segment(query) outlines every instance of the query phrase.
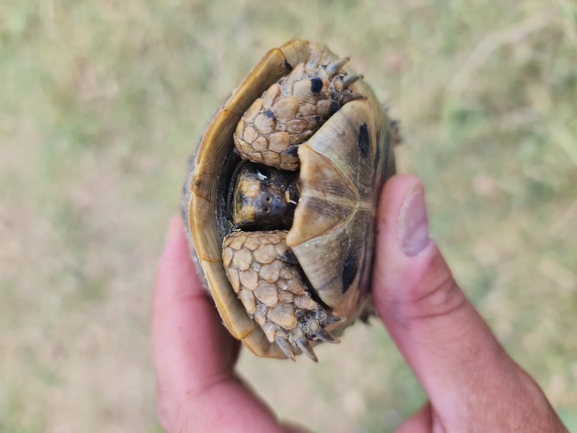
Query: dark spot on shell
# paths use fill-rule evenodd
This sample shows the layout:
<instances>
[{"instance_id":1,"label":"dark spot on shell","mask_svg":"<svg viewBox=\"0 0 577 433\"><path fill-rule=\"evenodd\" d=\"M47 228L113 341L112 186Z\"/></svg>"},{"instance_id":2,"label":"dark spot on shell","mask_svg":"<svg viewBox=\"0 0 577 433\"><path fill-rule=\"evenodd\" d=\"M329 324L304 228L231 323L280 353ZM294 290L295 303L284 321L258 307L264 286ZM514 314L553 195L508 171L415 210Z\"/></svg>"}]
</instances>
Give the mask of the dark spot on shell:
<instances>
[{"instance_id":1,"label":"dark spot on shell","mask_svg":"<svg viewBox=\"0 0 577 433\"><path fill-rule=\"evenodd\" d=\"M273 119L274 121L275 117L275 116L273 112L269 110L265 111L264 113L269 119Z\"/></svg>"},{"instance_id":2,"label":"dark spot on shell","mask_svg":"<svg viewBox=\"0 0 577 433\"><path fill-rule=\"evenodd\" d=\"M374 158L374 162L373 169L376 175L376 172L379 168L380 156L381 156L380 152L382 135L382 130L379 128L377 132L376 139L377 140L376 153ZM386 142L385 144L385 149L386 147ZM374 174L373 177L375 177Z\"/></svg>"},{"instance_id":3,"label":"dark spot on shell","mask_svg":"<svg viewBox=\"0 0 577 433\"><path fill-rule=\"evenodd\" d=\"M365 160L368 157L370 149L370 145L368 129L366 123L363 123L360 128L358 138L358 146L362 156Z\"/></svg>"},{"instance_id":4,"label":"dark spot on shell","mask_svg":"<svg viewBox=\"0 0 577 433\"><path fill-rule=\"evenodd\" d=\"M335 101L331 101L329 108L329 115L331 115L335 113L340 109L340 105Z\"/></svg>"},{"instance_id":5,"label":"dark spot on shell","mask_svg":"<svg viewBox=\"0 0 577 433\"><path fill-rule=\"evenodd\" d=\"M342 293L344 293L348 290L355 279L357 275L358 269L358 259L356 251L351 251L345 260L341 277L342 283Z\"/></svg>"},{"instance_id":6,"label":"dark spot on shell","mask_svg":"<svg viewBox=\"0 0 577 433\"><path fill-rule=\"evenodd\" d=\"M310 80L311 82L311 92L316 95L319 94L322 89L323 85L322 79L318 77L317 77Z\"/></svg>"},{"instance_id":7,"label":"dark spot on shell","mask_svg":"<svg viewBox=\"0 0 577 433\"><path fill-rule=\"evenodd\" d=\"M289 71L292 71L293 67L289 64L287 60L285 60L284 64L285 68Z\"/></svg>"}]
</instances>

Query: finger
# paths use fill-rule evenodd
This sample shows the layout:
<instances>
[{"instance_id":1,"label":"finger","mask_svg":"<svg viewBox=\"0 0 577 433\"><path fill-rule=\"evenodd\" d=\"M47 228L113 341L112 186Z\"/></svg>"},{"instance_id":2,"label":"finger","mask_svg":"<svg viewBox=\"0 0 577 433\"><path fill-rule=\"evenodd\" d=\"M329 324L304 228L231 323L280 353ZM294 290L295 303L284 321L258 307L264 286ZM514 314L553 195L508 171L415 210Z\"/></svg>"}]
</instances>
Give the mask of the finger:
<instances>
[{"instance_id":1,"label":"finger","mask_svg":"<svg viewBox=\"0 0 577 433\"><path fill-rule=\"evenodd\" d=\"M160 380L171 385L172 390L176 387L196 392L227 375L231 374L237 350L232 339L221 324L213 304L201 284L189 255L188 245L180 219L175 217L170 224L165 251L159 263L153 307L153 339L155 359Z\"/></svg>"},{"instance_id":2,"label":"finger","mask_svg":"<svg viewBox=\"0 0 577 433\"><path fill-rule=\"evenodd\" d=\"M282 432L275 418L265 406L239 382L234 373L233 368L239 347L223 326L212 302L202 287L191 260L182 222L175 217L171 222L164 253L160 261L155 289L153 312L153 351L157 378L159 415L163 425L168 432L207 431L245 431Z\"/></svg>"},{"instance_id":3,"label":"finger","mask_svg":"<svg viewBox=\"0 0 577 433\"><path fill-rule=\"evenodd\" d=\"M430 433L433 431L432 426L432 415L431 406L429 402L427 402L416 412L404 421L395 431L395 433Z\"/></svg>"},{"instance_id":4,"label":"finger","mask_svg":"<svg viewBox=\"0 0 577 433\"><path fill-rule=\"evenodd\" d=\"M503 351L480 316L466 298L454 279L435 243L429 236L422 183L414 176L400 175L390 179L385 186L380 199L378 222L378 231L373 292L377 309L396 344L416 374L436 409L441 411L468 410L466 402L481 394L485 395L488 387L502 388L517 371L517 367Z\"/></svg>"}]
</instances>

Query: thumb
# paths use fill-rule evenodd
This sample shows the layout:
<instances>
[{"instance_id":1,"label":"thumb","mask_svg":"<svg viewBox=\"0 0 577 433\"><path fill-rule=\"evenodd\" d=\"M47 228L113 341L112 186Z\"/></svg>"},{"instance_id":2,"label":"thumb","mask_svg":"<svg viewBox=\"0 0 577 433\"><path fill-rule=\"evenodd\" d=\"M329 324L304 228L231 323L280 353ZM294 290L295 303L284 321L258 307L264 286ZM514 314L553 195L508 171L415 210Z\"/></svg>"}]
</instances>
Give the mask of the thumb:
<instances>
[{"instance_id":1,"label":"thumb","mask_svg":"<svg viewBox=\"0 0 577 433\"><path fill-rule=\"evenodd\" d=\"M509 410L507 401L514 401L530 390L535 396L539 391L532 381L508 356L500 346L483 320L467 299L455 281L435 242L429 237L423 187L417 178L407 175L396 175L386 183L380 198L377 226L378 231L373 279L373 292L376 308L396 344L422 385L430 400L436 416L448 417L459 422L470 418L475 408L484 407L485 417L498 400L498 410Z\"/></svg>"}]
</instances>

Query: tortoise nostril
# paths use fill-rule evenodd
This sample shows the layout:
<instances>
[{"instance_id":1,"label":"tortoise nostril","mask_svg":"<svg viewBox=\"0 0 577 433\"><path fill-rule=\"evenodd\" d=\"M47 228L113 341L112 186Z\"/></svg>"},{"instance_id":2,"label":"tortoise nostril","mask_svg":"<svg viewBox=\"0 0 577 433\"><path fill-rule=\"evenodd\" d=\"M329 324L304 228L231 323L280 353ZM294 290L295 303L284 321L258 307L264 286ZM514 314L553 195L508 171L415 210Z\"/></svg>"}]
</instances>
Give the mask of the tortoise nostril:
<instances>
[{"instance_id":1,"label":"tortoise nostril","mask_svg":"<svg viewBox=\"0 0 577 433\"><path fill-rule=\"evenodd\" d=\"M271 200L271 199L268 195L266 198L266 202L270 202Z\"/></svg>"}]
</instances>

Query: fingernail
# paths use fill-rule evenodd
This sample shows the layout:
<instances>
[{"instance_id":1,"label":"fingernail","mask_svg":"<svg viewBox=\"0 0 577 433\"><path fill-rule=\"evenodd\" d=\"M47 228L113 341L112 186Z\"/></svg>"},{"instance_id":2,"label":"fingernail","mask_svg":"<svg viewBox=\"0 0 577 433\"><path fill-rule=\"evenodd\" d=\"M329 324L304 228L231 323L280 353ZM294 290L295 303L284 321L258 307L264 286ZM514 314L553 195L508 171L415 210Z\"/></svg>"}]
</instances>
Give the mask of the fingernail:
<instances>
[{"instance_id":1,"label":"fingernail","mask_svg":"<svg viewBox=\"0 0 577 433\"><path fill-rule=\"evenodd\" d=\"M401 247L405 255L409 257L414 257L426 247L430 240L428 228L428 222L423 193L423 189L418 189L410 194L405 200L399 218L399 234Z\"/></svg>"}]
</instances>

